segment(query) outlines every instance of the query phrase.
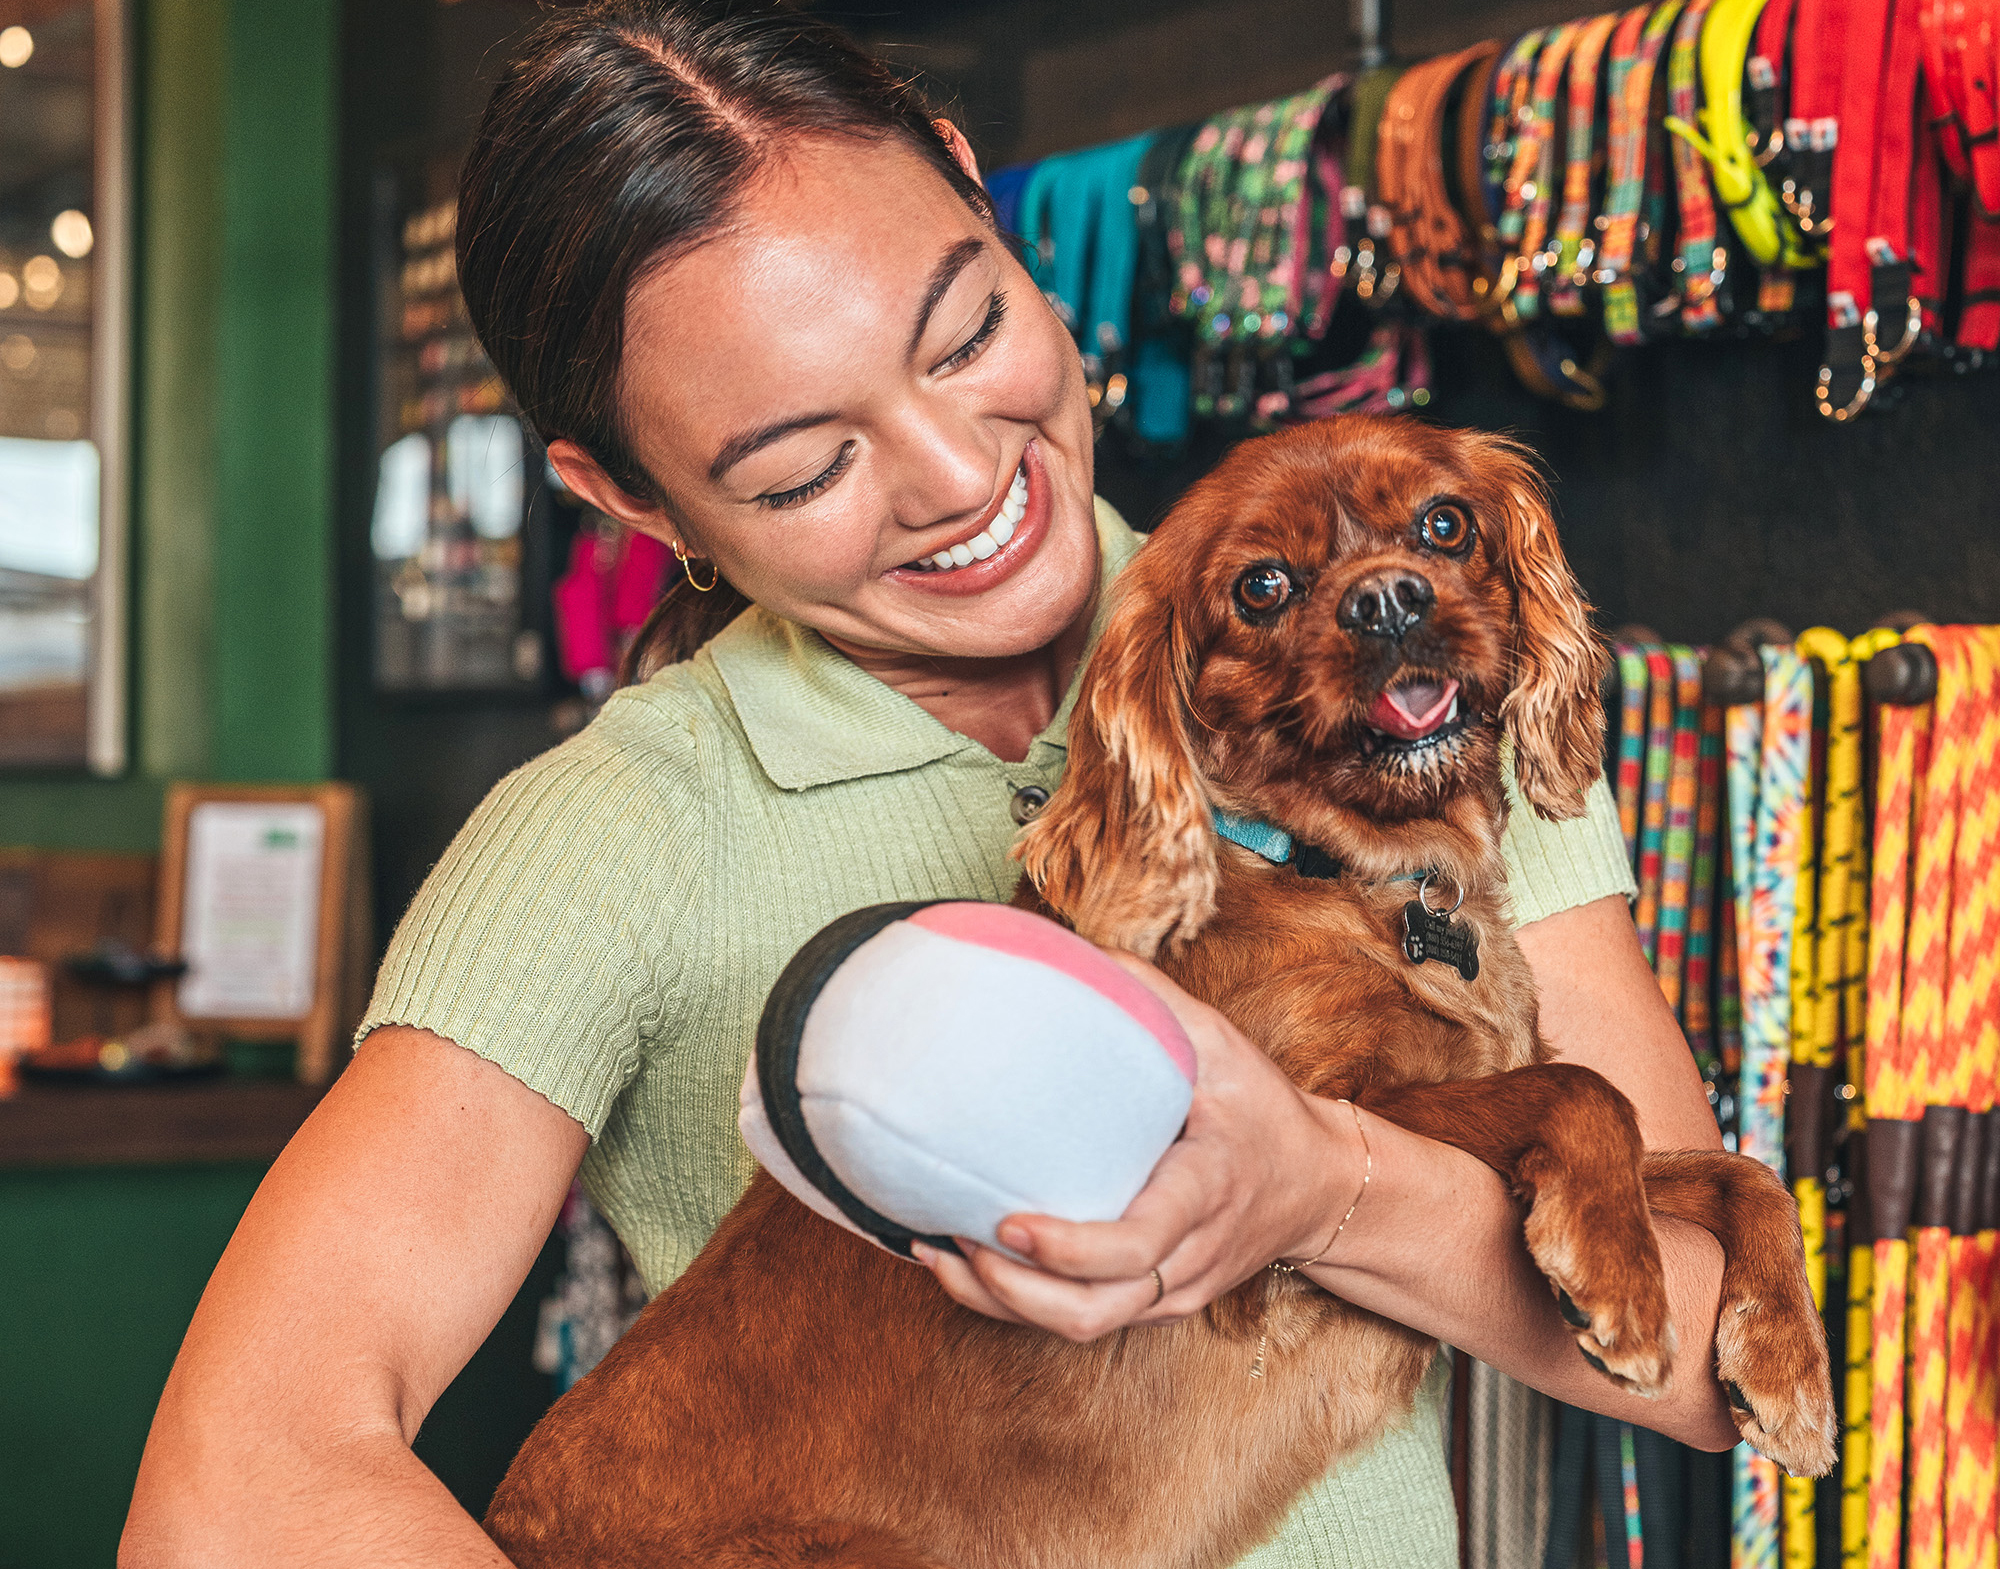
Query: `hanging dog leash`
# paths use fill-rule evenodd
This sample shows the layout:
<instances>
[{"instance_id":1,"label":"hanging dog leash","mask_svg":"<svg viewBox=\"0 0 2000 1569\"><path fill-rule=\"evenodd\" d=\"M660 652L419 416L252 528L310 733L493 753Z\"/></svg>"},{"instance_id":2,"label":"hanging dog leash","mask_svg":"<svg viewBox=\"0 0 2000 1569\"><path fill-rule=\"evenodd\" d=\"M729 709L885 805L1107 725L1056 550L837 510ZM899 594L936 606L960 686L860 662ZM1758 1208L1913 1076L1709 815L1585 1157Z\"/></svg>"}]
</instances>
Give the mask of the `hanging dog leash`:
<instances>
[{"instance_id":1,"label":"hanging dog leash","mask_svg":"<svg viewBox=\"0 0 2000 1569\"><path fill-rule=\"evenodd\" d=\"M1846 797L1852 855L1848 868L1838 1032L1845 1045L1844 1091L1848 1098L1847 1169L1851 1190L1847 1214L1848 1271L1843 1420L1841 1552L1842 1569L1868 1569L1871 1414L1873 1375L1874 1234L1863 1152L1866 1135L1866 1032L1869 905L1869 852L1862 785L1865 710L1859 672L1870 657L1901 640L1895 631L1875 629L1847 642L1845 664L1835 661L1835 669L1851 672L1851 679L1835 676L1829 739L1851 737L1853 792ZM1835 777L1830 743L1829 778ZM1845 764L1838 777L1849 777Z\"/></svg>"},{"instance_id":2,"label":"hanging dog leash","mask_svg":"<svg viewBox=\"0 0 2000 1569\"><path fill-rule=\"evenodd\" d=\"M1902 1562L1904 1510L1907 1308L1910 1255L1908 1238L1915 1196L1921 1093L1902 1041L1902 1000L1907 937L1912 816L1919 759L1928 753L1929 710L1886 704L1879 710L1875 815L1872 858L1865 1071L1868 1118L1868 1168L1872 1234L1874 1239L1870 1419L1868 1569L1898 1569Z\"/></svg>"},{"instance_id":3,"label":"hanging dog leash","mask_svg":"<svg viewBox=\"0 0 2000 1569\"><path fill-rule=\"evenodd\" d=\"M1766 646L1760 650L1765 672L1765 697L1761 710L1748 705L1732 710L1729 735L1732 784L1732 839L1740 868L1737 910L1744 1025L1739 1150L1783 1173L1783 1123L1790 994L1790 939L1794 924L1810 765L1811 680L1809 667L1790 649ZM1735 1564L1741 1569L1774 1569L1778 1561L1778 1467L1741 1443L1737 1448L1733 1507Z\"/></svg>"},{"instance_id":4,"label":"hanging dog leash","mask_svg":"<svg viewBox=\"0 0 2000 1569\"><path fill-rule=\"evenodd\" d=\"M1985 1161L1983 1145L1993 1103L1996 1037L1991 1026L1995 954L2000 952L2000 926L1991 907L1995 851L1993 813L1984 809L1994 777L1990 749L2000 743L2000 714L1995 711L1995 672L1983 630L1971 627L1928 628L1922 637L1955 643L1958 690L1951 704L1963 739L1951 873L1943 1020L1944 1053L1952 1068L1952 1099L1966 1114L1953 1186L1949 1249L1950 1293L1946 1337L1944 1540L1946 1569L1978 1569L1991 1521L1994 1421L1982 1356L1990 1311L1986 1298L1989 1268L1980 1213ZM1946 659L1940 657L1940 708L1946 708Z\"/></svg>"},{"instance_id":5,"label":"hanging dog leash","mask_svg":"<svg viewBox=\"0 0 2000 1569\"><path fill-rule=\"evenodd\" d=\"M1663 874L1663 854L1666 825L1668 784L1672 766L1675 693L1672 664L1666 648L1650 645L1643 647L1648 693L1646 742L1642 778L1642 800L1639 839L1639 893L1635 909L1635 925L1649 967L1656 966Z\"/></svg>"},{"instance_id":6,"label":"hanging dog leash","mask_svg":"<svg viewBox=\"0 0 2000 1569\"><path fill-rule=\"evenodd\" d=\"M1701 659L1696 649L1676 644L1667 650L1673 673L1674 707L1662 866L1661 901L1655 970L1665 1000L1678 1017L1682 1012L1689 931L1692 924L1693 865L1695 852L1701 719Z\"/></svg>"},{"instance_id":7,"label":"hanging dog leash","mask_svg":"<svg viewBox=\"0 0 2000 1569\"><path fill-rule=\"evenodd\" d=\"M1648 671L1643 650L1633 645L1618 644L1615 651L1619 683L1619 736L1617 757L1616 798L1628 861L1636 876L1639 865L1639 841L1648 711Z\"/></svg>"},{"instance_id":8,"label":"hanging dog leash","mask_svg":"<svg viewBox=\"0 0 2000 1569\"><path fill-rule=\"evenodd\" d=\"M1967 921L1964 971L1972 982L1963 1017L1974 1026L1975 1067L1973 1105L1983 1124L1981 1166L1969 1179L1975 1191L1974 1380L1967 1429L1972 1441L1967 1449L1975 1472L1969 1488L1975 1505L1970 1556L1981 1569L2000 1561L2000 1416L2000 1312L1993 1303L2000 1252L2000 1112L1994 1104L2000 1089L2000 980L1993 961L2000 952L2000 817L1991 805L2000 795L2000 629L1989 626L1969 630L1975 661L1981 663L1982 712L1966 785L1967 799L1974 803L1979 839L1968 864L1969 908L1981 914L1979 922Z\"/></svg>"},{"instance_id":9,"label":"hanging dog leash","mask_svg":"<svg viewBox=\"0 0 2000 1569\"><path fill-rule=\"evenodd\" d=\"M1951 1276L1951 1177L1958 1160L1966 1120L1945 1025L1953 874L1968 705L1961 647L1953 629L1918 627L1907 640L1928 644L1937 658L1938 678L1928 757L1917 799L1917 820L1902 1011L1903 1050L1922 1093L1921 1155L1910 1292L1906 1564L1909 1569L1941 1569L1944 1563L1949 1319Z\"/></svg>"},{"instance_id":10,"label":"hanging dog leash","mask_svg":"<svg viewBox=\"0 0 2000 1569\"><path fill-rule=\"evenodd\" d=\"M1726 1110L1724 1104L1725 1086L1711 989L1717 940L1717 896L1721 875L1722 759L1723 709L1705 704L1700 712L1697 760L1697 810L1682 1022L1701 1073L1708 1098L1720 1124L1728 1128L1733 1111L1733 1094Z\"/></svg>"}]
</instances>

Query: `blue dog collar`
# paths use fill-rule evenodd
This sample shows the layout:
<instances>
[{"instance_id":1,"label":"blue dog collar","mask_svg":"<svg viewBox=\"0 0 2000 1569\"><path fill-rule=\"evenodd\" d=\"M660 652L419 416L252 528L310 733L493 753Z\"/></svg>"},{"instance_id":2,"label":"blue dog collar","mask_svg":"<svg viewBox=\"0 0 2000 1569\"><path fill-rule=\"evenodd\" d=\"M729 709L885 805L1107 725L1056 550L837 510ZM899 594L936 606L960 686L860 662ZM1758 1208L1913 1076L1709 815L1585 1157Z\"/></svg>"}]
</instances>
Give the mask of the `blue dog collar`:
<instances>
[{"instance_id":1,"label":"blue dog collar","mask_svg":"<svg viewBox=\"0 0 2000 1569\"><path fill-rule=\"evenodd\" d=\"M1296 860L1301 875L1322 879L1340 876L1345 869L1339 858L1315 846L1300 845L1289 832L1268 823L1235 816L1212 806L1214 826L1219 836L1250 851L1274 865L1292 864ZM1425 870L1392 875L1387 881L1424 883L1435 875L1433 871Z\"/></svg>"},{"instance_id":2,"label":"blue dog collar","mask_svg":"<svg viewBox=\"0 0 2000 1569\"><path fill-rule=\"evenodd\" d=\"M1270 824L1231 815L1215 807L1213 814L1216 832L1222 837L1254 853L1275 865L1286 865L1293 856L1294 840L1291 834Z\"/></svg>"}]
</instances>

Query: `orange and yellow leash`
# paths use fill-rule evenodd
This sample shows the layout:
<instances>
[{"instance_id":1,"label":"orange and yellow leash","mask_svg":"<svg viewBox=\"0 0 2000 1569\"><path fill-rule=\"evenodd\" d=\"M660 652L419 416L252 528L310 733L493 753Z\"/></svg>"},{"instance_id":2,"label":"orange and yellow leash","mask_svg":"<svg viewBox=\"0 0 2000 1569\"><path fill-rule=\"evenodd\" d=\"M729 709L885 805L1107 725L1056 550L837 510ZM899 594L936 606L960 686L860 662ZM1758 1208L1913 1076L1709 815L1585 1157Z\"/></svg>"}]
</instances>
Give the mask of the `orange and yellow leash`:
<instances>
[{"instance_id":1,"label":"orange and yellow leash","mask_svg":"<svg viewBox=\"0 0 2000 1569\"><path fill-rule=\"evenodd\" d=\"M1928 755L1930 710L1888 705L1879 710L1865 1021L1864 1087L1868 1121L1868 1171L1873 1243L1871 1311L1872 1328L1867 1551L1868 1569L1900 1569L1904 1531L1907 1299L1911 1251L1906 1237L1913 1203L1921 1092L1902 1042L1903 981L1909 907L1911 837L1917 772Z\"/></svg>"},{"instance_id":2,"label":"orange and yellow leash","mask_svg":"<svg viewBox=\"0 0 2000 1569\"><path fill-rule=\"evenodd\" d=\"M1945 1569L1951 1261L1950 1199L1965 1115L1944 1025L1953 870L1961 779L1966 757L1966 686L1960 641L1951 629L1918 627L1908 639L1928 645L1937 658L1938 674L1929 756L1916 797L1916 833L1904 971L1902 1019L1903 1049L1922 1100L1922 1151L1909 1292L1908 1445L1905 1569Z\"/></svg>"},{"instance_id":3,"label":"orange and yellow leash","mask_svg":"<svg viewBox=\"0 0 2000 1569\"><path fill-rule=\"evenodd\" d=\"M1967 1112L1954 1186L1949 1254L1950 1290L1947 1327L1945 1536L1947 1569L1987 1569L2000 1549L1994 1539L1994 1382L1984 1356L1992 1313L1987 1299L1992 1257L1992 1231L1982 1227L1981 1202L1985 1162L1984 1141L1995 1099L1996 1035L1992 1022L2000 927L1993 919L1999 801L1993 796L1995 749L2000 747L2000 694L1987 629L1953 626L1936 630L1957 645L1959 723L1964 736L1952 852L1943 1025L1944 1050L1951 1063L1953 1100Z\"/></svg>"}]
</instances>

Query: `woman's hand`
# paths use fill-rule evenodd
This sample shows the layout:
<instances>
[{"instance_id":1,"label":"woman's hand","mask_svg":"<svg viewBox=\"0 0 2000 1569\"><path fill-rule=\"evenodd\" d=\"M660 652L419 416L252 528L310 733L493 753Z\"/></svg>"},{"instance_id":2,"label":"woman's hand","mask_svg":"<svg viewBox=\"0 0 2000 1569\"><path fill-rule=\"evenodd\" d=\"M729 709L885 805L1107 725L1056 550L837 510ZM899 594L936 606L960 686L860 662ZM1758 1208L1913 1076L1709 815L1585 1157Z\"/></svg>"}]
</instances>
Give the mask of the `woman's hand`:
<instances>
[{"instance_id":1,"label":"woman's hand","mask_svg":"<svg viewBox=\"0 0 2000 1569\"><path fill-rule=\"evenodd\" d=\"M1150 965L1128 955L1114 955L1173 1011L1196 1050L1197 1080L1185 1132L1161 1159L1145 1187L1116 1222L1072 1223L1041 1215L1012 1215L1001 1223L999 1238L1031 1265L961 1239L965 1258L919 1247L919 1256L957 1301L994 1318L1038 1325L1080 1343L1128 1325L1162 1323L1189 1316L1274 1260L1314 1258L1361 1186L1364 1157L1350 1112L1335 1103L1304 1094L1222 1014L1188 995Z\"/></svg>"}]
</instances>

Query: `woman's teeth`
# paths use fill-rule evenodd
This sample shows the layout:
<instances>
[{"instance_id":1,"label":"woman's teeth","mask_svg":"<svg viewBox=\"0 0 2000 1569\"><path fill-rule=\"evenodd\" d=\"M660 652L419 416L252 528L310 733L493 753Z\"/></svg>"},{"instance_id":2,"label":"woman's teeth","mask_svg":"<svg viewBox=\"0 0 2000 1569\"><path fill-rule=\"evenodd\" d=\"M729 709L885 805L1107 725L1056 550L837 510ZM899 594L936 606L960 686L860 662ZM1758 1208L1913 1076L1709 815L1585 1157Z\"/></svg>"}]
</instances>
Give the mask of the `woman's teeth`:
<instances>
[{"instance_id":1,"label":"woman's teeth","mask_svg":"<svg viewBox=\"0 0 2000 1569\"><path fill-rule=\"evenodd\" d=\"M928 557L909 563L910 568L922 571L946 571L966 566L977 560L986 560L1011 540L1025 512L1028 498L1028 482L1024 458L996 515L986 528L969 539Z\"/></svg>"}]
</instances>

